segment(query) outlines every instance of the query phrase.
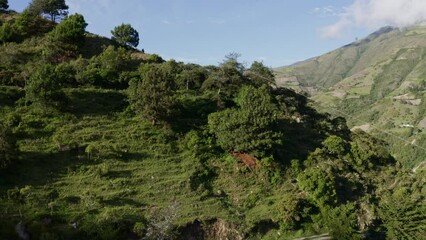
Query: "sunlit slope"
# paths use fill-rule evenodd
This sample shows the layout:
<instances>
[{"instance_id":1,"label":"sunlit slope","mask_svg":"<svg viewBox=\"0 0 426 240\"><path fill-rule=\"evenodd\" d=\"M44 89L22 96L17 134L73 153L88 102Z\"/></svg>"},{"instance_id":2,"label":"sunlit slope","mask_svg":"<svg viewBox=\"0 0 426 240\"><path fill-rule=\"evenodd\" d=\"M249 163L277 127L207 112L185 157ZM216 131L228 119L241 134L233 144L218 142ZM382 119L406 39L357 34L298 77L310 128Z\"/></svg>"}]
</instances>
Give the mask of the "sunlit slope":
<instances>
[{"instance_id":1,"label":"sunlit slope","mask_svg":"<svg viewBox=\"0 0 426 240\"><path fill-rule=\"evenodd\" d=\"M405 29L383 28L367 37L321 56L314 58L289 66L276 69L278 86L289 86L309 93L319 109L330 111L336 115L341 115L347 118L351 127L360 127L386 139L392 144L395 156L399 158L408 167L412 167L421 162L426 154L426 147L424 130L426 126L424 96L426 84L426 27L421 26Z\"/></svg>"}]
</instances>

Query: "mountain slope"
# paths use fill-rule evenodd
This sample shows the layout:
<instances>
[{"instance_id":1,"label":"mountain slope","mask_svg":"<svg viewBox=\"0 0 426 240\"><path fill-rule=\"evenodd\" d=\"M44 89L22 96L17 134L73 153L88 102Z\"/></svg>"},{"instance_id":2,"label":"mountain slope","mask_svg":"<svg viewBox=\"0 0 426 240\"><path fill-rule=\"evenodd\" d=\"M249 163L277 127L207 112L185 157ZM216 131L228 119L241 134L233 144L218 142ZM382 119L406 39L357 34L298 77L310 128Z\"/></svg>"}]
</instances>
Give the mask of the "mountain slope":
<instances>
[{"instance_id":1,"label":"mountain slope","mask_svg":"<svg viewBox=\"0 0 426 240\"><path fill-rule=\"evenodd\" d=\"M305 236L339 239L394 239L423 239L426 227L425 182L422 164L413 173L398 166L388 151L385 143L362 131L349 131L344 118L331 118L329 114L321 114L311 107L306 97L286 88L272 88L273 73L259 61L247 69L231 55L219 66L202 66L173 61L163 61L159 55L149 55L117 44L111 40L84 32L81 15L64 19L48 32L33 33L31 27L19 33L20 38L0 38L4 43L0 48L0 239L82 239L301 239ZM36 16L26 16L33 20L48 21ZM71 33L72 40L61 32Z\"/></svg>"},{"instance_id":2,"label":"mountain slope","mask_svg":"<svg viewBox=\"0 0 426 240\"><path fill-rule=\"evenodd\" d=\"M276 69L277 79L277 84L298 89L310 93L320 109L330 111L337 115L342 115L347 118L351 127L361 127L389 141L394 149L393 154L408 167L412 167L421 162L426 154L426 146L424 130L426 126L425 113L424 93L426 85L426 26L418 26L402 30L389 27L383 28L365 38L323 55L289 66Z\"/></svg>"}]
</instances>

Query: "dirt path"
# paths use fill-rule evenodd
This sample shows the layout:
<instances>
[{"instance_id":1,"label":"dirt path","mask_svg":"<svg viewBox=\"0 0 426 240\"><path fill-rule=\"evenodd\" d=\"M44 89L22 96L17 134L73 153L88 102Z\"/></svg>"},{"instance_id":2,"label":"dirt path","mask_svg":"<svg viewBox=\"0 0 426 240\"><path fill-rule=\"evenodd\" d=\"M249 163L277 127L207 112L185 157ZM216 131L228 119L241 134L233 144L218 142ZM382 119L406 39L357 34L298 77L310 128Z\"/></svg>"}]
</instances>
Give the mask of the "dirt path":
<instances>
[{"instance_id":1,"label":"dirt path","mask_svg":"<svg viewBox=\"0 0 426 240\"><path fill-rule=\"evenodd\" d=\"M426 161L424 161L422 162L411 170L413 171L411 172L416 173L417 169L420 169L418 168L426 166Z\"/></svg>"}]
</instances>

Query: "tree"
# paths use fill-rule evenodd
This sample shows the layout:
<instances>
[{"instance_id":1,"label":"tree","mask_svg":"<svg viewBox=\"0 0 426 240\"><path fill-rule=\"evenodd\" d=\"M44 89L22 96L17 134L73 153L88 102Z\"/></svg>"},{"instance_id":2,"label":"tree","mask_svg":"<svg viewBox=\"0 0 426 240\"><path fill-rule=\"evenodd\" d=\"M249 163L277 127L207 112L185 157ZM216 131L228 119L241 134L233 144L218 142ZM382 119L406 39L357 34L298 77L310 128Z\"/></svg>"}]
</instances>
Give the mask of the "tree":
<instances>
[{"instance_id":1,"label":"tree","mask_svg":"<svg viewBox=\"0 0 426 240\"><path fill-rule=\"evenodd\" d=\"M45 15L49 16L51 21L55 21L59 16L59 18L67 16L69 7L66 5L65 0L32 0L32 1L29 6L28 9L32 14L37 15Z\"/></svg>"},{"instance_id":2,"label":"tree","mask_svg":"<svg viewBox=\"0 0 426 240\"><path fill-rule=\"evenodd\" d=\"M393 161L392 157L387 150L385 142L373 137L367 133L361 130L357 130L353 132L353 142L351 143L352 163L357 167L364 169L371 169L380 166L382 166Z\"/></svg>"},{"instance_id":3,"label":"tree","mask_svg":"<svg viewBox=\"0 0 426 240\"><path fill-rule=\"evenodd\" d=\"M119 44L124 45L130 46L136 48L139 44L139 33L129 24L124 24L124 23L120 25L115 27L111 32L112 35L112 39L118 42Z\"/></svg>"},{"instance_id":4,"label":"tree","mask_svg":"<svg viewBox=\"0 0 426 240\"><path fill-rule=\"evenodd\" d=\"M326 207L321 209L321 213L317 216L313 216L313 221L322 225L321 229L327 228L329 232L333 239L346 240L355 240L364 239L363 235L359 231L357 216L357 211L355 206L352 202L344 205L341 205L335 208Z\"/></svg>"},{"instance_id":5,"label":"tree","mask_svg":"<svg viewBox=\"0 0 426 240\"><path fill-rule=\"evenodd\" d=\"M61 101L63 98L63 93L61 89L61 84L58 80L54 65L49 64L45 64L38 67L30 77L28 84L25 86L26 98L29 102L37 103L42 105L46 105L57 102Z\"/></svg>"},{"instance_id":6,"label":"tree","mask_svg":"<svg viewBox=\"0 0 426 240\"><path fill-rule=\"evenodd\" d=\"M39 17L37 16L32 15L28 10L24 10L21 14L19 14L15 20L14 24L14 28L18 35L22 36L22 38L25 38L31 35L34 35L37 29L38 25L43 25L37 21Z\"/></svg>"},{"instance_id":7,"label":"tree","mask_svg":"<svg viewBox=\"0 0 426 240\"><path fill-rule=\"evenodd\" d=\"M26 39L32 36L39 35L39 36L51 31L54 27L54 24L47 20L39 16L31 14L27 9L23 11L11 20L6 20L0 27L0 42L21 42Z\"/></svg>"},{"instance_id":8,"label":"tree","mask_svg":"<svg viewBox=\"0 0 426 240\"><path fill-rule=\"evenodd\" d=\"M73 45L77 45L75 46L80 47L84 44L85 36L85 29L88 25L85 20L83 16L79 14L75 14L67 17L60 23L59 23L51 33L52 38L56 41L58 41L64 44Z\"/></svg>"},{"instance_id":9,"label":"tree","mask_svg":"<svg viewBox=\"0 0 426 240\"><path fill-rule=\"evenodd\" d=\"M211 74L203 86L203 88L210 89L217 89L221 92L223 92L228 95L233 95L226 92L233 92L240 87L246 82L243 76L244 66L242 63L238 62L238 57L241 55L237 53L231 53L226 55L224 60L221 64L219 68Z\"/></svg>"},{"instance_id":10,"label":"tree","mask_svg":"<svg viewBox=\"0 0 426 240\"><path fill-rule=\"evenodd\" d=\"M12 24L8 22L4 22L0 27L0 43L10 42L16 39L16 33L14 29Z\"/></svg>"},{"instance_id":11,"label":"tree","mask_svg":"<svg viewBox=\"0 0 426 240\"><path fill-rule=\"evenodd\" d=\"M207 79L203 83L201 87L202 90L206 90L217 91L217 96L218 106L222 107L232 100L238 92L241 87L250 83L243 75L244 69L244 65L238 61L239 54L235 53L230 54L226 55L224 60L221 64L219 68L213 68Z\"/></svg>"},{"instance_id":12,"label":"tree","mask_svg":"<svg viewBox=\"0 0 426 240\"><path fill-rule=\"evenodd\" d=\"M349 148L348 144L345 140L338 136L334 135L332 135L322 142L322 144L327 153L333 156L341 157L347 154Z\"/></svg>"},{"instance_id":13,"label":"tree","mask_svg":"<svg viewBox=\"0 0 426 240\"><path fill-rule=\"evenodd\" d=\"M5 168L16 158L17 152L16 142L15 140L12 136L11 132L9 128L0 123L0 170L1 168Z\"/></svg>"},{"instance_id":14,"label":"tree","mask_svg":"<svg viewBox=\"0 0 426 240\"><path fill-rule=\"evenodd\" d=\"M0 0L0 9L8 9L9 8L8 1L9 0Z\"/></svg>"},{"instance_id":15,"label":"tree","mask_svg":"<svg viewBox=\"0 0 426 240\"><path fill-rule=\"evenodd\" d=\"M129 92L129 100L132 106L135 111L151 121L154 126L159 120L168 120L174 111L175 101L174 95L172 89L173 79L171 75L160 66L156 65L145 65L141 70L141 79L134 79L130 81Z\"/></svg>"},{"instance_id":16,"label":"tree","mask_svg":"<svg viewBox=\"0 0 426 240\"><path fill-rule=\"evenodd\" d=\"M337 193L335 179L334 175L326 169L313 167L307 169L298 176L298 183L300 188L304 191L308 193L308 197L312 199L319 207L324 207L327 205L333 205L337 203Z\"/></svg>"},{"instance_id":17,"label":"tree","mask_svg":"<svg viewBox=\"0 0 426 240\"><path fill-rule=\"evenodd\" d=\"M256 62L253 62L250 68L245 71L244 70L244 74L254 85L259 86L263 84L271 85L275 85L275 78L273 72L261 62L254 61Z\"/></svg>"},{"instance_id":18,"label":"tree","mask_svg":"<svg viewBox=\"0 0 426 240\"><path fill-rule=\"evenodd\" d=\"M63 62L70 58L74 58L78 56L79 51L84 44L85 40L85 29L87 25L83 16L79 14L74 14L66 18L53 29L49 34L48 41L44 41L45 47L44 45L43 55L47 61L57 63Z\"/></svg>"},{"instance_id":19,"label":"tree","mask_svg":"<svg viewBox=\"0 0 426 240\"><path fill-rule=\"evenodd\" d=\"M426 231L426 214L425 193L420 191L416 192L413 186L397 188L392 193L386 192L382 198L379 205L379 214L384 226L387 230L386 234L388 239L424 239ZM420 176L416 176L419 180L422 189L424 185L424 176L422 182Z\"/></svg>"},{"instance_id":20,"label":"tree","mask_svg":"<svg viewBox=\"0 0 426 240\"><path fill-rule=\"evenodd\" d=\"M228 151L249 153L262 158L265 154L271 152L273 148L281 143L281 133L277 132L275 126L277 122L278 111L266 86L260 88L256 88L252 86L245 86L240 91L236 99L237 108L227 109L223 111L210 114L208 118L208 125L210 130L217 138L217 142L224 150Z\"/></svg>"},{"instance_id":21,"label":"tree","mask_svg":"<svg viewBox=\"0 0 426 240\"><path fill-rule=\"evenodd\" d=\"M207 77L207 73L205 69L201 67L197 66L192 66L189 68L184 69L181 73L179 73L176 80L177 80L177 85L180 87L178 88L183 90L183 89L187 90L191 89L192 90L199 89Z\"/></svg>"},{"instance_id":22,"label":"tree","mask_svg":"<svg viewBox=\"0 0 426 240\"><path fill-rule=\"evenodd\" d=\"M299 192L288 192L283 195L277 205L277 209L279 214L279 220L283 223L282 228L286 230L294 230L301 226L299 225L304 222L306 217L310 214L310 206L308 202L302 196Z\"/></svg>"},{"instance_id":23,"label":"tree","mask_svg":"<svg viewBox=\"0 0 426 240\"><path fill-rule=\"evenodd\" d=\"M80 73L77 77L79 81L93 84L97 86L108 87L119 87L126 86L127 88L128 80L126 79L122 79L123 74L129 73L129 71L132 71L135 66L132 61L130 55L127 50L121 47L117 48L113 46L109 46L99 55L90 59L87 66L83 66L85 67L84 71Z\"/></svg>"}]
</instances>

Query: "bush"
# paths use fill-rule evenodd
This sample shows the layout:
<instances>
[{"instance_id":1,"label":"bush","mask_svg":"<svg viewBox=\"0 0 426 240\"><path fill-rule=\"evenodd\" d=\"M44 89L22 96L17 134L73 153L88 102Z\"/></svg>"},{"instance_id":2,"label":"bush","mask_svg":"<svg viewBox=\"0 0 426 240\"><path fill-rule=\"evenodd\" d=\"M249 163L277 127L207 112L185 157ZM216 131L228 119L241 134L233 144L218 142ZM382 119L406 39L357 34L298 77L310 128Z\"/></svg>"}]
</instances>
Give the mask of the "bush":
<instances>
[{"instance_id":1,"label":"bush","mask_svg":"<svg viewBox=\"0 0 426 240\"><path fill-rule=\"evenodd\" d=\"M335 239L344 240L352 240L363 239L363 236L359 232L358 222L357 217L357 213L356 209L354 205L350 203L351 204L342 205L338 207L334 208L323 208L320 215L318 215L322 218L317 220L315 216L313 221L319 223L325 227L329 230L329 234ZM323 228L320 229L323 230Z\"/></svg>"},{"instance_id":2,"label":"bush","mask_svg":"<svg viewBox=\"0 0 426 240\"><path fill-rule=\"evenodd\" d=\"M130 83L128 91L129 97L129 101L133 110L151 121L154 126L159 121L168 121L175 112L176 101L172 87L173 85L173 77L170 73L160 66L154 65L145 65L141 70L142 79L133 79Z\"/></svg>"},{"instance_id":3,"label":"bush","mask_svg":"<svg viewBox=\"0 0 426 240\"><path fill-rule=\"evenodd\" d=\"M304 191L308 193L308 197L312 199L319 207L323 207L326 205L335 205L337 202L337 196L335 178L333 174L325 170L320 168L313 167L307 169L298 176L298 183L300 188Z\"/></svg>"},{"instance_id":4,"label":"bush","mask_svg":"<svg viewBox=\"0 0 426 240\"><path fill-rule=\"evenodd\" d=\"M272 101L272 98L265 86L257 89L251 86L246 86L241 89L235 101L237 102L238 108L229 109L208 115L208 123L210 131L216 136L218 144L226 151L248 153L261 157L265 156L281 143L281 133L276 131L275 125L277 124L277 120L278 110Z\"/></svg>"},{"instance_id":5,"label":"bush","mask_svg":"<svg viewBox=\"0 0 426 240\"><path fill-rule=\"evenodd\" d=\"M122 24L122 25L115 27L113 31L111 31L112 37L112 39L116 41L120 44L124 46L129 46L134 47L136 48L139 44L139 33L129 24Z\"/></svg>"},{"instance_id":6,"label":"bush","mask_svg":"<svg viewBox=\"0 0 426 240\"><path fill-rule=\"evenodd\" d=\"M64 102L64 94L61 88L62 85L58 78L56 71L55 66L48 64L43 64L37 68L31 76L28 83L25 88L27 101L34 103L40 104L44 106L51 105L56 105L60 103Z\"/></svg>"},{"instance_id":7,"label":"bush","mask_svg":"<svg viewBox=\"0 0 426 240\"><path fill-rule=\"evenodd\" d=\"M85 36L85 29L88 25L85 20L83 16L79 14L75 14L65 18L61 23L56 26L54 30L50 34L50 36L54 42L59 42L66 45L62 47L70 48L68 49L72 50L78 50L84 44Z\"/></svg>"},{"instance_id":8,"label":"bush","mask_svg":"<svg viewBox=\"0 0 426 240\"><path fill-rule=\"evenodd\" d=\"M147 229L146 223L142 222L136 222L133 227L133 233L134 233L139 237L144 237L146 233Z\"/></svg>"}]
</instances>

